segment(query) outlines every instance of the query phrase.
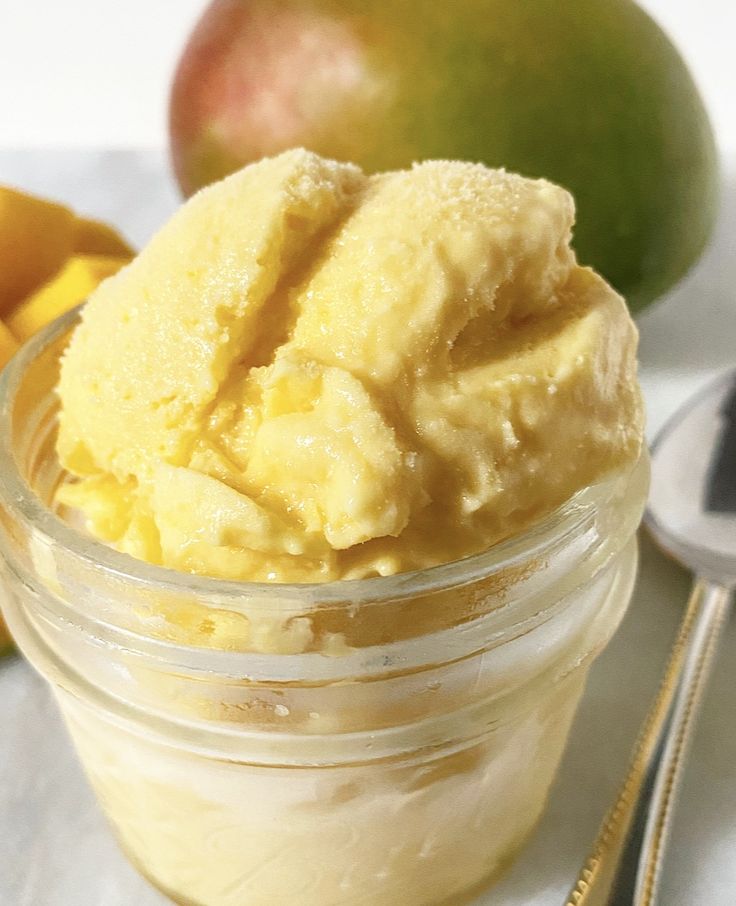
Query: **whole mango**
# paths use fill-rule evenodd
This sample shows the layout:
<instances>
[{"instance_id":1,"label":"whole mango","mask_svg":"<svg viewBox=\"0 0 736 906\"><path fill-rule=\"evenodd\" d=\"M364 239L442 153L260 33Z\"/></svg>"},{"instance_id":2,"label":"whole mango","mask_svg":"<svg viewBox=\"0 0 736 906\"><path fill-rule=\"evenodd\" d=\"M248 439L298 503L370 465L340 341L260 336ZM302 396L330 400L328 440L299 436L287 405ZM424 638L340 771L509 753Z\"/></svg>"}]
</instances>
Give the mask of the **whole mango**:
<instances>
[{"instance_id":1,"label":"whole mango","mask_svg":"<svg viewBox=\"0 0 736 906\"><path fill-rule=\"evenodd\" d=\"M697 259L711 231L716 208L717 172L714 138L702 101L683 60L659 27L631 0L460 0L449 3L419 0L214 0L198 23L181 58L171 96L170 127L173 162L182 189L187 194L253 160L299 144L336 159L353 160L370 171L398 168L425 157L470 159L553 180L573 190L579 208L575 244L581 261L595 266L638 310L671 287Z\"/></svg>"}]
</instances>

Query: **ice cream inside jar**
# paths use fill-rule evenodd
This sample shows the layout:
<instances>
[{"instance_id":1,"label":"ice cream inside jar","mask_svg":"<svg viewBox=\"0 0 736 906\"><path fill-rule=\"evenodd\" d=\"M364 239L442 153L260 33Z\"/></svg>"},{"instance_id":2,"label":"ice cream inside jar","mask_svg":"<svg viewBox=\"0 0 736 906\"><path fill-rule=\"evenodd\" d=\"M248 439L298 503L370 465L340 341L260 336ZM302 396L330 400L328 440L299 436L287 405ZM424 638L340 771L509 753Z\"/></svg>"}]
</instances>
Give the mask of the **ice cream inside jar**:
<instances>
[{"instance_id":1,"label":"ice cream inside jar","mask_svg":"<svg viewBox=\"0 0 736 906\"><path fill-rule=\"evenodd\" d=\"M522 530L585 486L638 459L642 430L641 404L635 373L636 333L621 299L589 269L578 266L569 245L574 214L571 197L555 185L460 162L429 162L401 172L367 177L355 168L297 150L246 168L190 200L132 264L94 293L62 365L60 452L63 466L83 480L63 497L87 514L93 534L140 558L196 573L244 580L317 581L391 574L462 558Z\"/></svg>"},{"instance_id":2,"label":"ice cream inside jar","mask_svg":"<svg viewBox=\"0 0 736 906\"><path fill-rule=\"evenodd\" d=\"M55 687L84 766L127 852L150 878L179 901L199 906L451 903L498 872L529 834L543 807L591 661L611 636L627 605L636 562L633 538L646 488L635 330L622 299L570 251L574 206L567 192L549 183L460 162L426 162L407 171L367 176L355 167L297 150L246 168L189 200L134 261L92 294L60 362L58 451L55 508L68 523L7 542L5 556L20 578L9 606L20 645ZM31 485L44 471L11 430L21 480ZM38 599L65 603L55 616L39 620ZM5 383L18 388L32 349Z\"/></svg>"}]
</instances>

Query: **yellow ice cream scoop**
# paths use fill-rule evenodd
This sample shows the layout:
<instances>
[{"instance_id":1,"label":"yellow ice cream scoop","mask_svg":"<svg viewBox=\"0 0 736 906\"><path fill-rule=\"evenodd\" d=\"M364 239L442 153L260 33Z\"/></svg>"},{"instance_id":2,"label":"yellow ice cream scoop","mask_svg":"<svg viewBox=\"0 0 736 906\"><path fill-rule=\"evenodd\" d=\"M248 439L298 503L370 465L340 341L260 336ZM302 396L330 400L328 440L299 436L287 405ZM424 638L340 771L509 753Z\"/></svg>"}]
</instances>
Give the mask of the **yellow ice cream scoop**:
<instances>
[{"instance_id":1,"label":"yellow ice cream scoop","mask_svg":"<svg viewBox=\"0 0 736 906\"><path fill-rule=\"evenodd\" d=\"M81 481L63 487L60 500L86 513L91 531L129 553L179 569L237 579L312 581L399 572L466 556L524 529L584 486L637 461L642 438L642 406L636 375L636 331L622 299L595 273L578 265L570 246L575 207L568 192L547 182L463 162L431 161L405 171L367 176L358 169L298 149L250 166L191 198L133 262L93 292L62 363L59 450L62 464Z\"/></svg>"}]
</instances>

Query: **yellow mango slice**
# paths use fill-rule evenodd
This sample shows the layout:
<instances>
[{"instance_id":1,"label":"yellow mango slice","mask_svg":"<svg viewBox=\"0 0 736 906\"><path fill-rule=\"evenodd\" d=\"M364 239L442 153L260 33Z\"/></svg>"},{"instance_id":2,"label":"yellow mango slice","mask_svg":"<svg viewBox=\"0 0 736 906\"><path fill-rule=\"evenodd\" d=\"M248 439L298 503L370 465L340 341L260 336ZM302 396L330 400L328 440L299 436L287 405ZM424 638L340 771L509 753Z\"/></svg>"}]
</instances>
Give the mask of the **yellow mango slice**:
<instances>
[{"instance_id":1,"label":"yellow mango slice","mask_svg":"<svg viewBox=\"0 0 736 906\"><path fill-rule=\"evenodd\" d=\"M10 653L12 649L12 639L8 630L1 616L0 617L0 657Z\"/></svg>"},{"instance_id":2,"label":"yellow mango slice","mask_svg":"<svg viewBox=\"0 0 736 906\"><path fill-rule=\"evenodd\" d=\"M71 209L0 185L0 316L7 311L54 275L73 251L76 226L76 219Z\"/></svg>"},{"instance_id":3,"label":"yellow mango slice","mask_svg":"<svg viewBox=\"0 0 736 906\"><path fill-rule=\"evenodd\" d=\"M22 342L62 314L84 301L102 280L118 271L129 259L129 257L93 255L75 255L68 260L59 273L14 309L7 319L7 324L14 336Z\"/></svg>"},{"instance_id":4,"label":"yellow mango slice","mask_svg":"<svg viewBox=\"0 0 736 906\"><path fill-rule=\"evenodd\" d=\"M0 320L0 370L7 363L17 349L19 344L7 326Z\"/></svg>"},{"instance_id":5,"label":"yellow mango slice","mask_svg":"<svg viewBox=\"0 0 736 906\"><path fill-rule=\"evenodd\" d=\"M134 251L118 231L103 222L85 218L77 218L74 245L74 252L79 254L131 257L134 255Z\"/></svg>"}]
</instances>

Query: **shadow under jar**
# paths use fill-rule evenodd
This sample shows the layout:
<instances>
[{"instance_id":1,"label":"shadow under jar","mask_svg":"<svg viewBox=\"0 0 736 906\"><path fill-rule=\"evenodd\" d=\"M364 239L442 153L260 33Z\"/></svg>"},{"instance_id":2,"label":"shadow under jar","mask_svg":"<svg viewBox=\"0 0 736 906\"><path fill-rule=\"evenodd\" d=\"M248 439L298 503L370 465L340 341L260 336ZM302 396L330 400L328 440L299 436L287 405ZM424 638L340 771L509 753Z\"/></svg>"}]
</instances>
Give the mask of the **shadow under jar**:
<instances>
[{"instance_id":1,"label":"shadow under jar","mask_svg":"<svg viewBox=\"0 0 736 906\"><path fill-rule=\"evenodd\" d=\"M90 782L123 848L142 873L178 903L204 906L272 906L283 903L317 906L418 906L461 902L496 876L519 849L541 815L591 663L615 631L629 600L636 567L636 535L649 479L646 457L631 470L584 490L528 532L463 561L391 577L310 585L236 583L191 576L137 561L87 537L52 510L53 491L64 477L54 453L58 361L75 318L71 314L31 342L0 378L0 536L7 622L30 663L50 682Z\"/></svg>"}]
</instances>

